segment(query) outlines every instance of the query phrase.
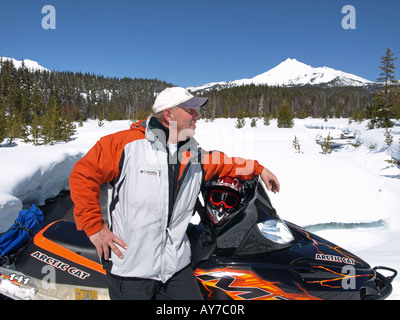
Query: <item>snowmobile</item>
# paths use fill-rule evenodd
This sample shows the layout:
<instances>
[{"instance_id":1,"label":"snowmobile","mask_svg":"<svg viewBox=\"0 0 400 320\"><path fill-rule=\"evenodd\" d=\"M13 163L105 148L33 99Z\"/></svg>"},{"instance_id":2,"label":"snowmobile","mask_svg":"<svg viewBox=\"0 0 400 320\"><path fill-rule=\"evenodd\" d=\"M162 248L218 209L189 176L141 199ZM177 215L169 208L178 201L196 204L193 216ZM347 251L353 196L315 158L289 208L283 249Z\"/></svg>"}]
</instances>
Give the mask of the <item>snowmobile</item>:
<instances>
[{"instance_id":1,"label":"snowmobile","mask_svg":"<svg viewBox=\"0 0 400 320\"><path fill-rule=\"evenodd\" d=\"M360 258L338 246L292 223L281 219L272 205L263 183L258 178L248 181L226 177L207 183L196 205L196 210L200 217L200 223L190 225L187 232L192 248L192 267L205 300L323 300L328 299L351 300L371 300L388 298L392 290L391 283L398 273L392 268L379 266L372 268ZM0 268L0 293L12 299L108 299L106 272L100 261L95 248L83 231L77 231L75 223L64 220L58 220L48 225L35 234L28 243L7 258Z\"/></svg>"}]
</instances>

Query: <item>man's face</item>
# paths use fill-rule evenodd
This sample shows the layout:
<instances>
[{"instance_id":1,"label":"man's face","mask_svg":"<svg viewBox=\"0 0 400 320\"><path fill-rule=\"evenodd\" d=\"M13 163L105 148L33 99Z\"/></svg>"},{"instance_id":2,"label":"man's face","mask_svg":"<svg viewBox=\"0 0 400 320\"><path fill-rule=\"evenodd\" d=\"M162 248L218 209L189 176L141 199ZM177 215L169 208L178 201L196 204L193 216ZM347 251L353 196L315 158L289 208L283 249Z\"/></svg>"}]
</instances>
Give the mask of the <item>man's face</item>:
<instances>
[{"instance_id":1,"label":"man's face","mask_svg":"<svg viewBox=\"0 0 400 320\"><path fill-rule=\"evenodd\" d=\"M200 115L196 109L192 109L182 108L178 106L171 109L170 126L169 124L170 130L176 126L177 137L177 141L183 141L191 137L195 134L196 122Z\"/></svg>"}]
</instances>

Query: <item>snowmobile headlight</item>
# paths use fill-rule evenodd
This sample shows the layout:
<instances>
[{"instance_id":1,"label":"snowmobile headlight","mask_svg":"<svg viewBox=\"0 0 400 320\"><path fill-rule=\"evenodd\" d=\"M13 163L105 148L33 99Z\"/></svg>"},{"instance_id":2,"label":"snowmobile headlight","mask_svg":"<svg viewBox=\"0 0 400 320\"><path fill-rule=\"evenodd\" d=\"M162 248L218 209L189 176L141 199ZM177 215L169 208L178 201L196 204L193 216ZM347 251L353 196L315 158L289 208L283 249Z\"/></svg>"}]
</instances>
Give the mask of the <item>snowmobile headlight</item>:
<instances>
[{"instance_id":1,"label":"snowmobile headlight","mask_svg":"<svg viewBox=\"0 0 400 320\"><path fill-rule=\"evenodd\" d=\"M290 242L294 240L294 238L292 234L284 222L277 220L267 220L257 224L257 226L261 233L268 239L276 243L283 244L289 243Z\"/></svg>"}]
</instances>

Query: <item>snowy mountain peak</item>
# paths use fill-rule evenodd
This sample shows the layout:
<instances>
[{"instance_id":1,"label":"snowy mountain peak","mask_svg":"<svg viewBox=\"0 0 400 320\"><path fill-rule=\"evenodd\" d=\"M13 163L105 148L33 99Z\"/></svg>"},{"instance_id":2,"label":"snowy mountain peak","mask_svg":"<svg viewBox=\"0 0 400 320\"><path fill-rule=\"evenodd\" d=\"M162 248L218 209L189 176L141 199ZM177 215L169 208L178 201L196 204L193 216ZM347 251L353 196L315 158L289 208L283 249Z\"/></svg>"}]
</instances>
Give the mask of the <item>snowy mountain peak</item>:
<instances>
[{"instance_id":1,"label":"snowy mountain peak","mask_svg":"<svg viewBox=\"0 0 400 320\"><path fill-rule=\"evenodd\" d=\"M245 79L223 82L216 82L207 84L197 87L189 87L188 89L193 92L200 91L207 91L216 88L225 88L229 87L253 84L258 85L281 86L298 86L311 85L334 86L363 86L373 84L373 82L352 74L326 67L321 67L315 68L309 65L302 63L295 59L288 58L273 68L261 74L249 79Z\"/></svg>"},{"instance_id":2,"label":"snowy mountain peak","mask_svg":"<svg viewBox=\"0 0 400 320\"><path fill-rule=\"evenodd\" d=\"M312 67L296 60L288 58L288 59L282 62L278 65L270 70L255 77L251 79L253 83L258 84L282 85L289 85L293 82L297 82L301 77L312 73L313 69Z\"/></svg>"},{"instance_id":3,"label":"snowy mountain peak","mask_svg":"<svg viewBox=\"0 0 400 320\"><path fill-rule=\"evenodd\" d=\"M18 69L22 67L22 63L28 70L35 71L49 71L49 70L43 67L36 62L28 59L23 59L22 61L9 57L0 57L0 60L5 61L11 61L15 67L16 68Z\"/></svg>"},{"instance_id":4,"label":"snowy mountain peak","mask_svg":"<svg viewBox=\"0 0 400 320\"><path fill-rule=\"evenodd\" d=\"M308 70L312 69L312 67L301 62L295 59L294 59L289 58L282 62L274 68L269 71L271 71L275 69L279 69L283 70L287 69L300 70Z\"/></svg>"}]
</instances>

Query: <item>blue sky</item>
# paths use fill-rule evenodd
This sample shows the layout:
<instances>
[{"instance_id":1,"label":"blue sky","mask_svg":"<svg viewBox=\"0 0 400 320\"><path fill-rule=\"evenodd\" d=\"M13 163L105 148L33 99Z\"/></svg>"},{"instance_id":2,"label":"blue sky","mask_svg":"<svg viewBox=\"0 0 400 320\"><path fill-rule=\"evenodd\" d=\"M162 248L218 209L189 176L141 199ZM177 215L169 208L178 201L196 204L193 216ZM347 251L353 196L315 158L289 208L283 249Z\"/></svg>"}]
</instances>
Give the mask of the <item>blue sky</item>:
<instances>
[{"instance_id":1,"label":"blue sky","mask_svg":"<svg viewBox=\"0 0 400 320\"><path fill-rule=\"evenodd\" d=\"M327 66L373 80L378 77L380 58L388 48L400 56L400 0L198 0L130 0L79 0L1 0L0 9L0 56L34 60L48 69L78 71L119 77L158 78L180 86L192 86L212 82L251 78L272 68L288 58L293 58L315 67ZM346 15L341 12L344 5L353 5L356 11L356 29L342 29L342 20ZM46 15L41 12L44 5L52 5L56 11L56 29L42 29L42 20ZM400 58L396 62L396 78L400 79Z\"/></svg>"}]
</instances>

